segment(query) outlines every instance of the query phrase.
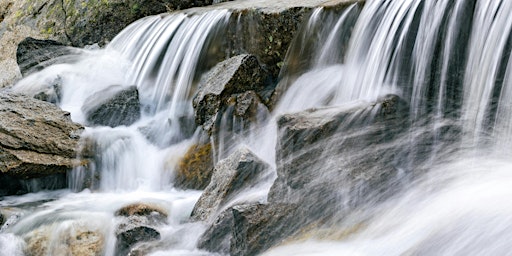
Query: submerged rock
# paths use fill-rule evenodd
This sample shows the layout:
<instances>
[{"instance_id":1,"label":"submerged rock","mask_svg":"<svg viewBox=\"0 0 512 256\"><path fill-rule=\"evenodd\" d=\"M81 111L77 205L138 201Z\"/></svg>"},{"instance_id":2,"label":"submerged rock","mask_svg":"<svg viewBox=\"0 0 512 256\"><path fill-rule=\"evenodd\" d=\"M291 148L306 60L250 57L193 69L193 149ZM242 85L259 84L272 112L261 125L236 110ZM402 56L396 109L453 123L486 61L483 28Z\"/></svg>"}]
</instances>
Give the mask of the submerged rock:
<instances>
[{"instance_id":1,"label":"submerged rock","mask_svg":"<svg viewBox=\"0 0 512 256\"><path fill-rule=\"evenodd\" d=\"M6 180L19 181L49 177L53 175L62 175L75 166L83 164L74 160L77 155L77 151L80 135L83 130L82 126L71 121L69 113L61 110L52 104L34 99L30 97L0 93L0 183L5 183Z\"/></svg>"},{"instance_id":2,"label":"submerged rock","mask_svg":"<svg viewBox=\"0 0 512 256\"><path fill-rule=\"evenodd\" d=\"M221 160L215 167L210 184L206 188L194 207L190 218L195 221L207 221L230 199L235 195L241 191L255 185L257 179L265 170L269 168L269 165L260 159L249 150L245 148L241 148L225 159Z\"/></svg>"},{"instance_id":3,"label":"submerged rock","mask_svg":"<svg viewBox=\"0 0 512 256\"><path fill-rule=\"evenodd\" d=\"M248 91L261 92L265 89L269 82L268 75L259 64L257 58L252 55L239 55L219 63L203 77L198 91L193 100L193 106L195 110L196 123L203 126L204 130L211 134L214 131L217 120L230 103L230 99L233 94L237 94L244 93ZM239 102L243 103L242 97Z\"/></svg>"},{"instance_id":4,"label":"submerged rock","mask_svg":"<svg viewBox=\"0 0 512 256\"><path fill-rule=\"evenodd\" d=\"M64 228L61 227L57 228L56 225L45 225L34 230L25 235L24 238L27 244L24 252L28 255L65 255L88 256L102 255L105 246L104 242L105 238L104 234L97 230L88 228L85 224L77 222L72 222Z\"/></svg>"},{"instance_id":5,"label":"submerged rock","mask_svg":"<svg viewBox=\"0 0 512 256\"><path fill-rule=\"evenodd\" d=\"M206 188L210 182L213 171L213 155L211 142L206 144L198 144L192 145L180 161L177 168L174 186L183 189L192 189L201 190Z\"/></svg>"},{"instance_id":6,"label":"submerged rock","mask_svg":"<svg viewBox=\"0 0 512 256\"><path fill-rule=\"evenodd\" d=\"M140 118L140 108L139 95L136 86L125 87L119 86L111 86L111 87L93 94L85 100L82 110L86 116L87 122L91 125L101 125L113 127L124 125L128 126L132 124Z\"/></svg>"}]
</instances>

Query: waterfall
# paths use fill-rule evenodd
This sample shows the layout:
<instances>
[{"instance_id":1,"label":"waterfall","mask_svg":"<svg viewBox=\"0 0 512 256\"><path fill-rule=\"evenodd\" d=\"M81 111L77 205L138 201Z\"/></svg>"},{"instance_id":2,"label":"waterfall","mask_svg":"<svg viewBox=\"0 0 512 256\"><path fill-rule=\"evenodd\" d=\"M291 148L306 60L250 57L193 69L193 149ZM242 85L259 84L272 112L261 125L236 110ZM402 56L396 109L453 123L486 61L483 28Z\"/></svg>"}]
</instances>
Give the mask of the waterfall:
<instances>
[{"instance_id":1,"label":"waterfall","mask_svg":"<svg viewBox=\"0 0 512 256\"><path fill-rule=\"evenodd\" d=\"M248 198L265 198L277 175L278 164L276 148L280 137L277 121L284 115L298 112L331 109L356 110L339 125L337 134L313 148L301 148L299 152L315 153L315 166L301 172L323 181L316 184L333 193L320 195L326 198L321 213L333 212L335 223L308 223L304 237L293 237L269 251L267 255L326 254L369 255L436 254L478 254L507 255L512 241L512 208L506 203L511 194L512 94L512 16L512 0L367 0L364 6L355 4L341 11L319 6L310 12L291 43L277 82L277 103L271 112L261 103L257 120L248 126L228 113L220 118L221 128L217 138L210 138L217 163L243 143L271 166L271 173L248 192L229 199L238 204ZM18 208L21 214L10 216L18 223L0 230L0 248L6 247L13 255L22 254L26 238L42 232L50 237L51 253L57 254L62 246L57 239L88 224L104 239L106 256L116 254L114 231L117 220L112 220L115 210L135 202L148 202L158 205L169 214L160 242L153 244L160 255L171 254L204 255L196 247L197 238L205 229L204 223L190 223L188 218L202 191L175 189L173 179L178 161L198 139L198 131L181 123L185 119L193 119L192 98L197 88L199 78L209 66L205 63L210 49L217 47L215 39L224 37L232 11L220 7L205 11L181 12L147 17L132 24L115 37L105 49L84 50L79 62L53 65L20 81L12 90L30 91L33 87L58 80L62 85L61 108L70 112L74 121L87 123L82 108L88 98L114 85L126 88L136 85L141 105L141 118L133 124L115 127L91 126L82 134L84 151L93 151L90 161L89 165L76 168L69 174L71 191L43 192L0 200L0 206ZM396 95L407 107L398 133L386 126L363 126L372 121L379 109L374 103L391 94ZM384 189L370 192L363 186L367 175L384 172L386 167L393 169L390 185ZM352 174L339 174L343 168L356 170L362 184L348 184ZM358 140L366 134L382 136L382 141ZM313 209L323 198L315 198L309 206Z\"/></svg>"}]
</instances>

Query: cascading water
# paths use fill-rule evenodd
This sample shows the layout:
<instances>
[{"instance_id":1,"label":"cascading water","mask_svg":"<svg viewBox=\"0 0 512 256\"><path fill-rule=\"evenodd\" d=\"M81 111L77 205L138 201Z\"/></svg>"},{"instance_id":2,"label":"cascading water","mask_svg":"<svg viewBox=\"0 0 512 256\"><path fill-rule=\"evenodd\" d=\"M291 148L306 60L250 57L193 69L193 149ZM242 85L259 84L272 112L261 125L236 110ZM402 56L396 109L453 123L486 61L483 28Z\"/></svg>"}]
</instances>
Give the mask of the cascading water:
<instances>
[{"instance_id":1,"label":"cascading water","mask_svg":"<svg viewBox=\"0 0 512 256\"><path fill-rule=\"evenodd\" d=\"M355 4L339 15L322 8L313 11L289 50L278 87L285 91L265 126L250 129L235 140L228 139L219 147L234 148L240 143L246 144L275 169L276 119L283 114L307 109L337 106L357 108L391 93L399 96L409 105L406 132L383 145L370 142L363 152L345 150L346 160L357 160L384 151L392 157L394 167L400 170L399 179L405 180L394 196L383 201L371 200L327 229L311 232L309 241L294 242L270 251L268 255L339 255L389 255L412 254L445 255L507 255L512 229L510 218L511 209L506 203L511 194L509 170L512 166L508 145L512 138L510 87L512 68L509 60L512 2L505 0L461 0L453 1L431 0L368 0L361 11ZM134 23L114 39L106 49L86 52L82 62L54 65L21 81L13 90L27 91L39 81L62 80L61 108L71 112L74 121L86 122L81 108L87 97L114 84L138 86L143 107L141 120L130 126L87 128L84 137L92 142L97 154L87 174L84 169L73 170L70 188L81 190L84 180L102 176L95 192L87 190L77 193L65 191L45 192L16 197L5 197L0 206L12 208L12 226L6 225L0 231L0 247L10 255L22 255L24 247L39 246L35 243L27 244L26 240L44 236L49 238L32 240L47 245L46 254L70 253L61 242L65 237L93 230L88 240L106 244L101 253L112 256L115 252L113 211L133 202L154 203L170 213L160 243L156 245L156 255L209 254L196 249L195 241L204 228L201 224L185 223L200 191L178 191L172 187L173 167L195 138L188 138L178 120L192 115L191 100L200 59L214 34L220 33L230 14L226 9L191 15L182 13L149 17ZM325 143L320 157L326 160L317 168L337 167L338 161L329 157L332 151L340 149L351 133ZM368 112L360 111L339 127L350 127L350 122L364 119ZM362 193L339 193L345 196L332 204L343 204ZM262 184L254 194L259 198L269 190L269 184ZM375 132L372 126L355 131L360 134Z\"/></svg>"}]
</instances>

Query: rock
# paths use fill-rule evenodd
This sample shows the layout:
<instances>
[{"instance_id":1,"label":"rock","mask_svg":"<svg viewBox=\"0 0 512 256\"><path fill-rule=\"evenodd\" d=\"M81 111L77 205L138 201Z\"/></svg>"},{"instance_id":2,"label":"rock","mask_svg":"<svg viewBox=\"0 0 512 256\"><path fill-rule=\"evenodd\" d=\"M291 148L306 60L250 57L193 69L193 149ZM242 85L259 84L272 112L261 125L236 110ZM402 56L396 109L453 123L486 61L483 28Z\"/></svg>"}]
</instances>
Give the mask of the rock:
<instances>
[{"instance_id":1,"label":"rock","mask_svg":"<svg viewBox=\"0 0 512 256\"><path fill-rule=\"evenodd\" d=\"M311 219L324 218L351 209L365 203L377 201L389 195L391 188L395 187L393 182L398 172L394 165L401 155L397 153L400 147L390 142L402 134L407 129L408 111L404 102L398 96L390 95L380 99L375 103L363 103L357 106L314 109L292 114L283 115L278 121L279 132L276 150L277 178L270 191L268 200L272 203L289 203L298 204ZM340 199L344 204L340 205Z\"/></svg>"},{"instance_id":2,"label":"rock","mask_svg":"<svg viewBox=\"0 0 512 256\"><path fill-rule=\"evenodd\" d=\"M186 154L184 155L179 164L176 173L175 182L174 186L183 189L192 189L201 190L206 188L210 182L213 171L213 159L211 142L207 144L196 144L190 147Z\"/></svg>"},{"instance_id":3,"label":"rock","mask_svg":"<svg viewBox=\"0 0 512 256\"><path fill-rule=\"evenodd\" d=\"M196 123L203 126L203 129L211 134L219 117L229 104L230 95L242 93L249 91L263 91L268 83L268 76L264 70L260 66L256 57L252 55L239 55L219 63L202 78L200 86L193 100L193 106L195 111Z\"/></svg>"},{"instance_id":4,"label":"rock","mask_svg":"<svg viewBox=\"0 0 512 256\"><path fill-rule=\"evenodd\" d=\"M116 236L117 240L116 245L116 255L126 255L130 251L131 247L137 244L137 243L158 240L160 239L160 233L152 227L142 226L138 226L119 232Z\"/></svg>"},{"instance_id":5,"label":"rock","mask_svg":"<svg viewBox=\"0 0 512 256\"><path fill-rule=\"evenodd\" d=\"M157 229L157 226L167 223L167 213L157 206L140 203L136 203L124 207L116 211L115 215L121 218L115 233L117 238L116 245L116 255L127 255L130 251L133 248L138 244L144 242L152 241L160 239L160 233Z\"/></svg>"},{"instance_id":6,"label":"rock","mask_svg":"<svg viewBox=\"0 0 512 256\"><path fill-rule=\"evenodd\" d=\"M114 127L122 125L126 125L127 126L132 124L140 118L140 108L139 95L136 86L131 86L126 88L121 86L111 86L111 87L93 94L85 100L82 110L86 116L88 124L93 125L101 125Z\"/></svg>"},{"instance_id":7,"label":"rock","mask_svg":"<svg viewBox=\"0 0 512 256\"><path fill-rule=\"evenodd\" d=\"M71 121L69 113L58 109L55 105L24 96L0 93L0 171L2 179L8 177L19 180L25 180L63 174L75 166L85 164L74 160L77 155L77 151L80 135L83 130L82 126Z\"/></svg>"},{"instance_id":8,"label":"rock","mask_svg":"<svg viewBox=\"0 0 512 256\"><path fill-rule=\"evenodd\" d=\"M75 255L79 256L102 255L105 246L104 242L105 238L104 234L97 230L89 229L84 223L74 222L64 228L55 226L59 224L52 225L44 225L24 235L24 238L27 243L25 250L27 255Z\"/></svg>"},{"instance_id":9,"label":"rock","mask_svg":"<svg viewBox=\"0 0 512 256\"><path fill-rule=\"evenodd\" d=\"M195 221L206 221L213 217L222 206L236 194L245 189L249 188L256 183L257 179L269 166L246 148L241 148L225 159L221 160L215 167L210 184L206 188L194 207L190 218Z\"/></svg>"},{"instance_id":10,"label":"rock","mask_svg":"<svg viewBox=\"0 0 512 256\"><path fill-rule=\"evenodd\" d=\"M208 228L201 236L198 241L197 246L200 249L224 255L228 255L230 251L231 244L231 240L233 236L233 229L234 221L232 211L232 206L218 215L216 220L211 223Z\"/></svg>"},{"instance_id":11,"label":"rock","mask_svg":"<svg viewBox=\"0 0 512 256\"><path fill-rule=\"evenodd\" d=\"M125 217L136 216L145 216L150 223L165 223L167 218L167 214L165 210L161 209L157 206L148 204L140 203L134 203L136 204L131 204L123 207L115 212L115 216L121 216Z\"/></svg>"},{"instance_id":12,"label":"rock","mask_svg":"<svg viewBox=\"0 0 512 256\"><path fill-rule=\"evenodd\" d=\"M283 239L290 236L300 228L298 226L302 224L301 219L296 213L296 209L294 205L284 204L273 204L269 205L261 204L251 204L247 205L241 205L233 207L232 211L233 219L233 227L230 251L230 255L236 256L241 255L247 256L254 255L258 255L275 245L281 243Z\"/></svg>"},{"instance_id":13,"label":"rock","mask_svg":"<svg viewBox=\"0 0 512 256\"><path fill-rule=\"evenodd\" d=\"M26 76L32 73L39 71L48 66L57 63L65 61L68 63L73 60L77 60L81 52L81 50L63 45L62 43L52 40L40 40L28 37L21 41L18 45L16 53L17 62L22 75Z\"/></svg>"},{"instance_id":14,"label":"rock","mask_svg":"<svg viewBox=\"0 0 512 256\"><path fill-rule=\"evenodd\" d=\"M2 212L0 212L0 230L1 230L3 225L5 222L5 218Z\"/></svg>"},{"instance_id":15,"label":"rock","mask_svg":"<svg viewBox=\"0 0 512 256\"><path fill-rule=\"evenodd\" d=\"M357 2L365 2L362 0L344 0L324 1L322 0L280 1L265 0L267 1L249 1L243 4L235 3L226 3L222 6L226 8L234 9L227 27L226 44L229 55L233 56L244 53L250 53L255 55L260 62L269 72L274 80L277 80L280 70L289 47L299 27L309 15L312 10L317 7L321 7L325 10L329 9L340 11ZM250 33L239 33L242 31L250 31Z\"/></svg>"}]
</instances>

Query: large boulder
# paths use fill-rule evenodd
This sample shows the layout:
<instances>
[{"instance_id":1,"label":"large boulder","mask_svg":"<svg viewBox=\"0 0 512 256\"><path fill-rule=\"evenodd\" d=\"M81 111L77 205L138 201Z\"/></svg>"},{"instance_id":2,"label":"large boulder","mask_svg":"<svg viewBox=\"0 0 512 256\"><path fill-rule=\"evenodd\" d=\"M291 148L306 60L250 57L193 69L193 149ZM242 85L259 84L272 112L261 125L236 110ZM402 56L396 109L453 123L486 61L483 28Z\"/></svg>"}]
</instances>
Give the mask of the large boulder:
<instances>
[{"instance_id":1,"label":"large boulder","mask_svg":"<svg viewBox=\"0 0 512 256\"><path fill-rule=\"evenodd\" d=\"M269 201L273 203L292 203L300 205L313 218L321 218L348 210L370 201L378 200L388 195L399 172L395 164L401 159L400 146L391 142L400 137L407 128L408 109L405 102L397 96L390 95L380 99L375 103L362 103L357 106L347 106L307 110L302 112L282 115L278 121L279 132L276 150L277 178L269 193ZM344 202L343 207L333 207L339 204L340 199Z\"/></svg>"},{"instance_id":2,"label":"large boulder","mask_svg":"<svg viewBox=\"0 0 512 256\"><path fill-rule=\"evenodd\" d=\"M79 143L80 134L83 130L82 126L71 121L70 114L59 109L52 104L24 96L0 93L0 184L6 180L27 180L48 177L54 175L63 175L75 166L83 164L75 160Z\"/></svg>"},{"instance_id":3,"label":"large boulder","mask_svg":"<svg viewBox=\"0 0 512 256\"><path fill-rule=\"evenodd\" d=\"M26 76L32 73L39 71L48 66L60 62L64 62L69 63L69 62L77 59L82 50L66 46L59 42L52 40L40 40L28 37L21 41L18 45L16 53L17 62L22 75Z\"/></svg>"},{"instance_id":4,"label":"large boulder","mask_svg":"<svg viewBox=\"0 0 512 256\"><path fill-rule=\"evenodd\" d=\"M234 94L238 94L245 93L249 91L259 92L263 92L269 83L268 75L260 65L256 57L252 55L243 54L233 57L219 63L204 76L200 83L200 86L193 100L193 106L195 110L196 123L203 126L203 129L211 134L214 131L216 123L226 108L230 105L232 101L239 97L232 98ZM243 96L239 101L238 105L244 104ZM237 108L249 108L249 106ZM245 103L250 105L251 101Z\"/></svg>"},{"instance_id":5,"label":"large boulder","mask_svg":"<svg viewBox=\"0 0 512 256\"><path fill-rule=\"evenodd\" d=\"M249 188L254 185L262 175L264 171L268 169L269 165L261 160L249 150L245 148L241 148L225 159L221 160L215 167L210 183L203 193L194 207L190 218L195 221L207 221L217 213L223 205L231 199L238 193L244 189Z\"/></svg>"},{"instance_id":6,"label":"large boulder","mask_svg":"<svg viewBox=\"0 0 512 256\"><path fill-rule=\"evenodd\" d=\"M95 93L86 99L82 107L82 111L84 112L88 125L100 125L114 127L122 125L126 125L127 126L132 124L140 118L140 109L139 94L136 86L126 87L115 85Z\"/></svg>"}]
</instances>

